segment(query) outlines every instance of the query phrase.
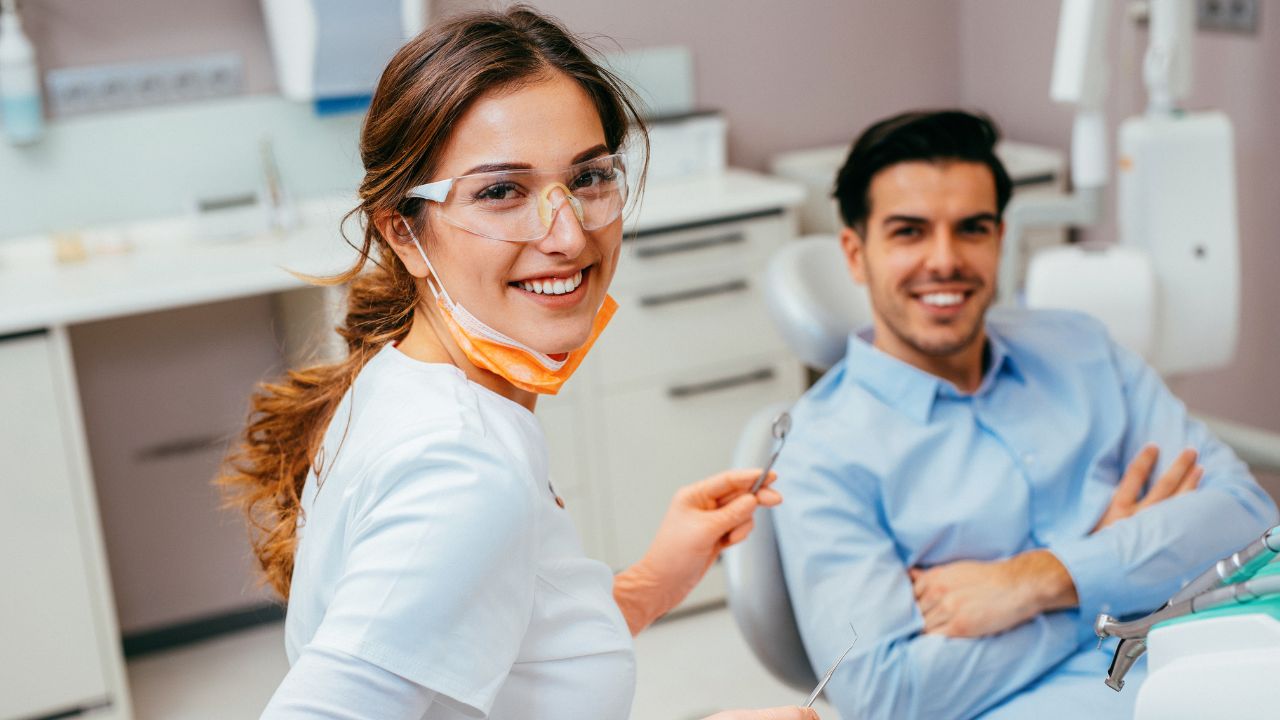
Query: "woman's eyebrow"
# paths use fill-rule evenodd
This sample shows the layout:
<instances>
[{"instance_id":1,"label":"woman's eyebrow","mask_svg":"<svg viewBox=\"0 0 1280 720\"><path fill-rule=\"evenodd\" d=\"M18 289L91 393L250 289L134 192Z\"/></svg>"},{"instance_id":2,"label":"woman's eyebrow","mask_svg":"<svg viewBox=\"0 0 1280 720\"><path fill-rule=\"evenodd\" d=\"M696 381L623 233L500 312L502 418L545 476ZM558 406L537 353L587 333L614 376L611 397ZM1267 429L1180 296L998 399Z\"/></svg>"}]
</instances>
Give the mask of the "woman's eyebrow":
<instances>
[{"instance_id":1,"label":"woman's eyebrow","mask_svg":"<svg viewBox=\"0 0 1280 720\"><path fill-rule=\"evenodd\" d=\"M598 144L576 155L573 159L570 164L574 165L609 153L608 148L603 144Z\"/></svg>"},{"instance_id":2,"label":"woman's eyebrow","mask_svg":"<svg viewBox=\"0 0 1280 720\"><path fill-rule=\"evenodd\" d=\"M519 162L496 162L481 164L473 167L464 172L460 176L493 172L534 169L531 164ZM574 165L609 153L608 148L602 143L576 154L568 165Z\"/></svg>"},{"instance_id":3,"label":"woman's eyebrow","mask_svg":"<svg viewBox=\"0 0 1280 720\"><path fill-rule=\"evenodd\" d=\"M526 163L500 162L496 163L487 163L475 166L460 174L462 176L492 172L518 170L523 170L532 169L532 166Z\"/></svg>"}]
</instances>

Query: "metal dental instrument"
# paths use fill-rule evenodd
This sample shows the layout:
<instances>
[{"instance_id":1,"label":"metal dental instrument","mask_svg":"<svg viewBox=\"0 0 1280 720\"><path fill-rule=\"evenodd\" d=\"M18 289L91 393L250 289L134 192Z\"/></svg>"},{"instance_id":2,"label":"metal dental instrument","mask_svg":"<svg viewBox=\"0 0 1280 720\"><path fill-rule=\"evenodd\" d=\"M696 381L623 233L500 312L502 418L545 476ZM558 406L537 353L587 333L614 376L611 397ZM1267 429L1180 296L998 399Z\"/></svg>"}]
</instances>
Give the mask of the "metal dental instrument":
<instances>
[{"instance_id":1,"label":"metal dental instrument","mask_svg":"<svg viewBox=\"0 0 1280 720\"><path fill-rule=\"evenodd\" d=\"M854 640L827 670L815 688L802 706L804 708L810 708L832 677L838 667L857 642L858 638L856 630L851 624L850 626L854 633Z\"/></svg>"},{"instance_id":2,"label":"metal dental instrument","mask_svg":"<svg viewBox=\"0 0 1280 720\"><path fill-rule=\"evenodd\" d=\"M773 452L767 464L759 477L750 489L750 494L755 494L764 484L771 469L775 463L785 443L785 439L791 428L791 418L788 412L783 411L773 420L771 432L776 441Z\"/></svg>"},{"instance_id":3,"label":"metal dental instrument","mask_svg":"<svg viewBox=\"0 0 1280 720\"><path fill-rule=\"evenodd\" d=\"M1265 532L1260 539L1222 560L1190 583L1159 610L1144 617L1128 622L1121 622L1106 614L1100 614L1095 621L1095 632L1100 642L1109 636L1121 638L1104 683L1118 692L1123 688L1125 676L1134 663L1147 651L1147 634L1157 623L1229 604L1245 602L1261 595L1280 592L1280 576L1250 579L1280 553L1280 525Z\"/></svg>"}]
</instances>

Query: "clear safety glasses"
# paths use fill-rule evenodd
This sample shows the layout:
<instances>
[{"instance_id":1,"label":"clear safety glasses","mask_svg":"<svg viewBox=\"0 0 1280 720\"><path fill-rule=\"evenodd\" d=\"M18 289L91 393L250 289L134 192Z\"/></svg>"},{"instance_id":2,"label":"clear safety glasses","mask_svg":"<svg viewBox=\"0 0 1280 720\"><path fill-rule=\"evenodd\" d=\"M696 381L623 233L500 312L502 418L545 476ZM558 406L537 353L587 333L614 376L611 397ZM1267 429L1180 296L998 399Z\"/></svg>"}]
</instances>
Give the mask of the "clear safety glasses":
<instances>
[{"instance_id":1,"label":"clear safety glasses","mask_svg":"<svg viewBox=\"0 0 1280 720\"><path fill-rule=\"evenodd\" d=\"M525 169L471 174L412 187L406 196L420 198L437 204L439 215L445 221L470 233L493 240L516 242L532 242L546 237L561 206L567 203L585 231L596 230L617 220L626 202L628 189L624 160L620 153L588 160L560 170Z\"/></svg>"}]
</instances>

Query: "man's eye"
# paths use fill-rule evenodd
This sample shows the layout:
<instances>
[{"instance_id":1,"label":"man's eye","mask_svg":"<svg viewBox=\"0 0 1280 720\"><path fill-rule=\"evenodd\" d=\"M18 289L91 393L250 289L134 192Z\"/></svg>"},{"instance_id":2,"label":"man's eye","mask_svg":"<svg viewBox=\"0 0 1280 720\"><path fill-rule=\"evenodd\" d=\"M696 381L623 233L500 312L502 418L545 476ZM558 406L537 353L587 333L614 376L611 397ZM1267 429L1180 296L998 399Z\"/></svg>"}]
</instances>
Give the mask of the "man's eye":
<instances>
[{"instance_id":1,"label":"man's eye","mask_svg":"<svg viewBox=\"0 0 1280 720\"><path fill-rule=\"evenodd\" d=\"M921 232L920 228L912 226L903 226L894 229L890 233L891 237L899 238L912 238L920 236Z\"/></svg>"},{"instance_id":2,"label":"man's eye","mask_svg":"<svg viewBox=\"0 0 1280 720\"><path fill-rule=\"evenodd\" d=\"M961 227L961 231L967 235L976 236L984 236L989 235L994 231L990 223L980 222L966 224Z\"/></svg>"}]
</instances>

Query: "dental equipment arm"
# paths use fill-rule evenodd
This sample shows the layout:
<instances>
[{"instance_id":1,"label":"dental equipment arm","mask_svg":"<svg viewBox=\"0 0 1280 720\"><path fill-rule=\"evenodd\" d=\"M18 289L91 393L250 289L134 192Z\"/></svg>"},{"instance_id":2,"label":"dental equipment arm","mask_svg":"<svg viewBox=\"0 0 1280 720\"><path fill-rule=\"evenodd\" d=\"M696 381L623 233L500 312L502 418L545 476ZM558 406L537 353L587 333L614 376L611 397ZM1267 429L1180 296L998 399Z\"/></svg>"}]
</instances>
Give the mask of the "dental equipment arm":
<instances>
[{"instance_id":1,"label":"dental equipment arm","mask_svg":"<svg viewBox=\"0 0 1280 720\"><path fill-rule=\"evenodd\" d=\"M1115 652L1105 684L1118 692L1123 688L1125 675L1146 650L1146 640L1149 632L1158 623L1234 603L1245 602L1266 594L1280 593L1280 576L1250 579L1280 553L1280 525L1265 532L1261 538L1243 549L1220 561L1174 596L1165 607L1142 618L1128 622L1120 622L1106 614L1100 614L1095 621L1095 631L1100 641L1108 637L1119 637L1121 641Z\"/></svg>"},{"instance_id":2,"label":"dental equipment arm","mask_svg":"<svg viewBox=\"0 0 1280 720\"><path fill-rule=\"evenodd\" d=\"M1108 81L1107 40L1110 0L1062 0L1050 94L1053 101L1076 107L1071 144L1071 174L1073 193L1065 196L1016 198L1006 210L1003 249L998 285L1002 301L1014 301L1024 270L1022 235L1030 228L1091 225L1101 219L1103 206L1103 190L1107 184L1109 169L1106 116L1103 110Z\"/></svg>"}]
</instances>

